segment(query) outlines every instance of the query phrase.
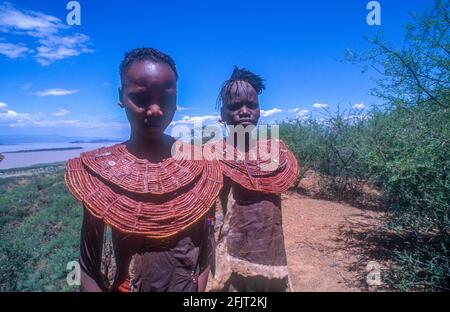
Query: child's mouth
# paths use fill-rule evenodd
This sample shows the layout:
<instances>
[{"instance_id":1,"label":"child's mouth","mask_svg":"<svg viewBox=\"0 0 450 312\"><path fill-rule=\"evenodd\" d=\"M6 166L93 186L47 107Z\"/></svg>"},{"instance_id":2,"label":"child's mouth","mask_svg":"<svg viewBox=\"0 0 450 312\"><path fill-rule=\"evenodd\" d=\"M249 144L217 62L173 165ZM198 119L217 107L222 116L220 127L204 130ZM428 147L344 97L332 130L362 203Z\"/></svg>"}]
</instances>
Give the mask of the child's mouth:
<instances>
[{"instance_id":1,"label":"child's mouth","mask_svg":"<svg viewBox=\"0 0 450 312\"><path fill-rule=\"evenodd\" d=\"M250 120L243 120L239 121L239 124L245 126L249 125L253 125L253 122Z\"/></svg>"},{"instance_id":2,"label":"child's mouth","mask_svg":"<svg viewBox=\"0 0 450 312\"><path fill-rule=\"evenodd\" d=\"M146 127L151 128L161 128L161 123L155 122L151 122L147 120L149 119L144 119L144 123Z\"/></svg>"}]
</instances>

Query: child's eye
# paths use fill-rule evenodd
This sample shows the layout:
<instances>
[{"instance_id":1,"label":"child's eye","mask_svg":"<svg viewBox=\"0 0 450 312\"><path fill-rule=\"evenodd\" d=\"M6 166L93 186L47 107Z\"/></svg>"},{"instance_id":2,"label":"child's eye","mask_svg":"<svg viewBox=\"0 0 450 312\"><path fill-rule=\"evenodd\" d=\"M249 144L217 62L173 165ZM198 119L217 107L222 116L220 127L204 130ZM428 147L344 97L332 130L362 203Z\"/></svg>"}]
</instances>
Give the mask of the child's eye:
<instances>
[{"instance_id":1,"label":"child's eye","mask_svg":"<svg viewBox=\"0 0 450 312\"><path fill-rule=\"evenodd\" d=\"M165 98L164 98L162 102L162 106L167 107L165 108L170 108L174 106L175 106L176 101L174 96L170 96Z\"/></svg>"},{"instance_id":2,"label":"child's eye","mask_svg":"<svg viewBox=\"0 0 450 312\"><path fill-rule=\"evenodd\" d=\"M146 105L146 101L145 97L139 96L134 96L130 97L130 98L135 105L139 107L144 108Z\"/></svg>"},{"instance_id":3,"label":"child's eye","mask_svg":"<svg viewBox=\"0 0 450 312\"><path fill-rule=\"evenodd\" d=\"M229 104L228 107L228 109L234 111L234 110L238 110L241 105L237 104Z\"/></svg>"}]
</instances>

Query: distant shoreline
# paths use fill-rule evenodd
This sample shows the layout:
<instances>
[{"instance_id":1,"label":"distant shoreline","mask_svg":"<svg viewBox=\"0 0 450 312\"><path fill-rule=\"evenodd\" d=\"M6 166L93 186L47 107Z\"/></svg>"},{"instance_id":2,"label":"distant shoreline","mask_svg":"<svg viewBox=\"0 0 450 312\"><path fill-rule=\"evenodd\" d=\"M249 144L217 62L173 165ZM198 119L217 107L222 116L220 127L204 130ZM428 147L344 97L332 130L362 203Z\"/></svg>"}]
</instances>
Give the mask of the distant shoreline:
<instances>
[{"instance_id":1,"label":"distant shoreline","mask_svg":"<svg viewBox=\"0 0 450 312\"><path fill-rule=\"evenodd\" d=\"M86 140L88 141L82 140L72 141L68 143L74 144L87 143L116 143L123 142L120 140L110 140L100 139L98 140Z\"/></svg>"},{"instance_id":2,"label":"distant shoreline","mask_svg":"<svg viewBox=\"0 0 450 312\"><path fill-rule=\"evenodd\" d=\"M53 148L39 149L21 150L17 151L13 151L1 152L4 154L12 154L21 153L40 152L57 151L61 151L74 150L83 149L83 147L66 147L62 148Z\"/></svg>"},{"instance_id":3,"label":"distant shoreline","mask_svg":"<svg viewBox=\"0 0 450 312\"><path fill-rule=\"evenodd\" d=\"M61 161L57 162L47 163L33 165L25 167L12 168L6 169L0 169L0 179L4 178L15 177L25 176L29 176L37 174L41 174L45 172L50 173L58 172L64 170L67 162L65 161Z\"/></svg>"}]
</instances>

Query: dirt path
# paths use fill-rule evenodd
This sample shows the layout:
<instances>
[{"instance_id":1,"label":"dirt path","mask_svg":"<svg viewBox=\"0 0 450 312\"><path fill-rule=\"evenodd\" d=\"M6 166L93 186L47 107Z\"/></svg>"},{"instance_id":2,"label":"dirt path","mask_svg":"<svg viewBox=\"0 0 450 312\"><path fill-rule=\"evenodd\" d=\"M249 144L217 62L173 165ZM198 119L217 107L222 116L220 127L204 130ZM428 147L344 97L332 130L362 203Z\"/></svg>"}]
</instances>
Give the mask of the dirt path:
<instances>
[{"instance_id":1,"label":"dirt path","mask_svg":"<svg viewBox=\"0 0 450 312\"><path fill-rule=\"evenodd\" d=\"M384 263L379 258L379 247L374 235L379 232L383 212L364 210L347 205L323 200L317 200L302 196L296 193L283 195L283 224L291 286L294 291L362 291L375 290L368 287L366 281L367 274L366 267L370 261L379 261L383 270Z\"/></svg>"},{"instance_id":2,"label":"dirt path","mask_svg":"<svg viewBox=\"0 0 450 312\"><path fill-rule=\"evenodd\" d=\"M369 273L366 269L369 263L374 261L380 266L381 282L392 252L392 241L382 226L383 212L375 210L357 208L347 204L315 199L293 192L282 195L283 226L288 262L289 275L291 290L297 292L309 291L316 292L380 291L385 289L385 284L378 286L367 286L367 277ZM221 290L210 276L207 291Z\"/></svg>"}]
</instances>

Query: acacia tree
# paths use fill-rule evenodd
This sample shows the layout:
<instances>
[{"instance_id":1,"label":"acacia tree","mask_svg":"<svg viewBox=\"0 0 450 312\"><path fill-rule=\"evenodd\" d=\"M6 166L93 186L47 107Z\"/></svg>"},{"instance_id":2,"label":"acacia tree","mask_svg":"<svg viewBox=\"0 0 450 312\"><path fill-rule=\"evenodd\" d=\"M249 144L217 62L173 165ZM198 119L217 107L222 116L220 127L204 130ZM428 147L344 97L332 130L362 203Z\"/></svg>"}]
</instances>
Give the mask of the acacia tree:
<instances>
[{"instance_id":1,"label":"acacia tree","mask_svg":"<svg viewBox=\"0 0 450 312\"><path fill-rule=\"evenodd\" d=\"M354 60L362 61L382 76L376 79L377 88L373 89L373 94L383 99L389 104L402 107L415 106L425 102L429 105L435 105L443 109L448 109L449 105L450 68L449 9L449 0L436 0L432 10L424 14L413 14L413 22L406 26L406 32L404 41L400 47L386 42L380 33L369 41L374 48L362 56L353 57Z\"/></svg>"},{"instance_id":2,"label":"acacia tree","mask_svg":"<svg viewBox=\"0 0 450 312\"><path fill-rule=\"evenodd\" d=\"M412 237L414 248L398 251L397 266L392 275L392 279L400 289L417 289L448 290L450 278L449 253L450 183L448 174L450 167L450 115L449 111L450 97L450 73L449 0L436 0L432 9L426 13L413 15L413 22L407 26L404 41L401 45L389 44L380 34L369 40L372 46L371 50L360 55L351 54L352 60L364 65L364 70L371 69L376 73L376 86L371 92L385 103L383 109L373 112L373 117L367 122L366 129L361 138L359 156L366 165L374 182L383 189L386 195L386 202L391 214L391 225L394 225L400 235Z\"/></svg>"}]
</instances>

